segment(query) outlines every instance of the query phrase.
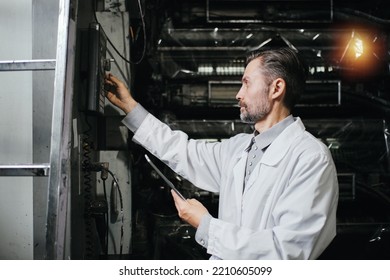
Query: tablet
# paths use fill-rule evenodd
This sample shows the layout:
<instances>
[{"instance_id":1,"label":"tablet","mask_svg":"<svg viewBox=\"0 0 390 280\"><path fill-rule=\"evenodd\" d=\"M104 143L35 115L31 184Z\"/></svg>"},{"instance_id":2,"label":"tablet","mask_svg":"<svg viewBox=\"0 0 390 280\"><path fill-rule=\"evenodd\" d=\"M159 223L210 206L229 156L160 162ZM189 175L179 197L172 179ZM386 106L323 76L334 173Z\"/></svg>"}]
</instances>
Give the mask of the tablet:
<instances>
[{"instance_id":1,"label":"tablet","mask_svg":"<svg viewBox=\"0 0 390 280\"><path fill-rule=\"evenodd\" d=\"M171 189L175 191L178 196L185 201L186 201L186 198L182 195L168 178L164 175L162 173L154 164L146 154L145 153L145 157L147 161L158 174L166 183Z\"/></svg>"}]
</instances>

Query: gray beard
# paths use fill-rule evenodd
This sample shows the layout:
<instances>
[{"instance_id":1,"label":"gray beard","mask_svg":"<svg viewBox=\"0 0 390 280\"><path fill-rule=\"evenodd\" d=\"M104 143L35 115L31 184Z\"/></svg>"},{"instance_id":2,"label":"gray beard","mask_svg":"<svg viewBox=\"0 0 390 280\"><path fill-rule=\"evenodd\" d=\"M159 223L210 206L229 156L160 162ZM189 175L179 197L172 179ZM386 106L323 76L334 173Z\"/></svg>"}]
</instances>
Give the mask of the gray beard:
<instances>
[{"instance_id":1,"label":"gray beard","mask_svg":"<svg viewBox=\"0 0 390 280\"><path fill-rule=\"evenodd\" d=\"M271 110L271 104L267 99L266 94L268 93L269 87L267 87L259 97L261 101L258 104L257 110L254 112L250 112L247 110L247 106L245 106L245 103L239 102L239 107L243 106L244 105L246 110L242 113L240 113L240 118L242 122L250 124L254 124L265 117L267 115L268 115Z\"/></svg>"},{"instance_id":2,"label":"gray beard","mask_svg":"<svg viewBox=\"0 0 390 280\"><path fill-rule=\"evenodd\" d=\"M269 112L269 108L263 108L263 110L255 113L256 114L249 114L248 112L242 113L240 113L240 118L242 122L250 124L254 124L265 117Z\"/></svg>"},{"instance_id":3,"label":"gray beard","mask_svg":"<svg viewBox=\"0 0 390 280\"><path fill-rule=\"evenodd\" d=\"M253 116L249 116L251 115L241 113L240 116L241 121L244 123L251 124L255 124L256 121L251 117Z\"/></svg>"}]
</instances>

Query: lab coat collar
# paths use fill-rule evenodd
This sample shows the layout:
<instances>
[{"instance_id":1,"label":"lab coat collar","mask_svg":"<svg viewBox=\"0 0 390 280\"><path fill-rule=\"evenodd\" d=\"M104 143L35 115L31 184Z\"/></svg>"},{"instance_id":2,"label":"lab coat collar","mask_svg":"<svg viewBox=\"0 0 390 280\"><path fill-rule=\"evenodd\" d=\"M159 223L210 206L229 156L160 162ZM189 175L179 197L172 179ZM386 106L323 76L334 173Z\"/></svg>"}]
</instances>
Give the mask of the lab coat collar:
<instances>
[{"instance_id":1,"label":"lab coat collar","mask_svg":"<svg viewBox=\"0 0 390 280\"><path fill-rule=\"evenodd\" d=\"M274 166L280 162L287 152L295 138L300 135L306 130L300 118L296 118L295 121L284 130L282 132L271 144L267 149L259 163L256 165L248 181L246 186L246 190L250 189L258 176L262 164L270 166Z\"/></svg>"},{"instance_id":2,"label":"lab coat collar","mask_svg":"<svg viewBox=\"0 0 390 280\"><path fill-rule=\"evenodd\" d=\"M305 130L304 125L299 117L297 117L294 122L285 129L271 144L267 149L262 158L259 164L263 164L273 166L277 164L286 154L295 138L302 134Z\"/></svg>"},{"instance_id":3,"label":"lab coat collar","mask_svg":"<svg viewBox=\"0 0 390 280\"><path fill-rule=\"evenodd\" d=\"M269 146L267 144L267 151L271 149L270 151L265 153L260 163L266 164L271 166L277 164L283 157L288 150L294 138L303 133L305 129L304 125L299 117L295 117L294 122L284 129L281 133ZM246 158L247 154L247 145L242 152L238 154L235 160L238 162L243 158L247 159ZM249 142L252 137L248 135L247 141Z\"/></svg>"}]
</instances>

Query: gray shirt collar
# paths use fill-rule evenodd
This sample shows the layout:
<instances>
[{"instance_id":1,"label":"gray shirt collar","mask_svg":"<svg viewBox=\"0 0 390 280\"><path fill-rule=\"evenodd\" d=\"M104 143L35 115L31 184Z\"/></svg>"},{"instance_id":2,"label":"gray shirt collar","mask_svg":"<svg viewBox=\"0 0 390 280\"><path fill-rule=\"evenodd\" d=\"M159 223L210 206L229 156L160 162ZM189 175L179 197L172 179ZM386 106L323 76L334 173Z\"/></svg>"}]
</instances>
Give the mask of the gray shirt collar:
<instances>
[{"instance_id":1,"label":"gray shirt collar","mask_svg":"<svg viewBox=\"0 0 390 280\"><path fill-rule=\"evenodd\" d=\"M283 130L293 123L294 123L294 119L292 115L290 115L284 119L270 128L260 133L255 130L254 132L254 136L253 140L257 147L263 150L267 148L280 134Z\"/></svg>"}]
</instances>

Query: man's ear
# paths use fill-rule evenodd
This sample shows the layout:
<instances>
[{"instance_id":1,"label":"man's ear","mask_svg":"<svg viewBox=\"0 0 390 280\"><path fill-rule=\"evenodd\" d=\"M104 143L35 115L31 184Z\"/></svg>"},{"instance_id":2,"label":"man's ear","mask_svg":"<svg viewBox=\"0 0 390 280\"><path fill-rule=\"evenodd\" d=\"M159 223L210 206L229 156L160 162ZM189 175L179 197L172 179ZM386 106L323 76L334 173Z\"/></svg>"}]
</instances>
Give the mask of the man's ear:
<instances>
[{"instance_id":1,"label":"man's ear","mask_svg":"<svg viewBox=\"0 0 390 280\"><path fill-rule=\"evenodd\" d=\"M283 78L278 78L274 80L271 85L271 90L270 95L271 93L271 98L275 100L275 99L279 99L283 98L284 94L286 90L286 84Z\"/></svg>"}]
</instances>

